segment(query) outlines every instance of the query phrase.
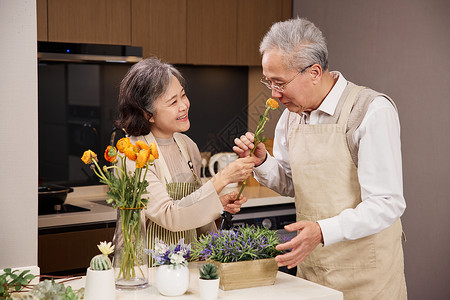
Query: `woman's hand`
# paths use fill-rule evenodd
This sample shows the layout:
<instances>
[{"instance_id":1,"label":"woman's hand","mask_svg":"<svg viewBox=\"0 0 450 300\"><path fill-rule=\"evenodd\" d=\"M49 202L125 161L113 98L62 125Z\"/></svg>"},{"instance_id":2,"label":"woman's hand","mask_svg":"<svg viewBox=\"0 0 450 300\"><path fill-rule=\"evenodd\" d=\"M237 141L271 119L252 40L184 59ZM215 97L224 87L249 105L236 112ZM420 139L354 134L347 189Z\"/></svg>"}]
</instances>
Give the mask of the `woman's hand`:
<instances>
[{"instance_id":1,"label":"woman's hand","mask_svg":"<svg viewBox=\"0 0 450 300\"><path fill-rule=\"evenodd\" d=\"M214 176L211 180L215 188L217 193L219 194L225 186L231 183L239 182L244 180L248 178L252 173L254 165L254 157L246 157L244 158L240 158L232 162Z\"/></svg>"},{"instance_id":2,"label":"woman's hand","mask_svg":"<svg viewBox=\"0 0 450 300\"><path fill-rule=\"evenodd\" d=\"M255 147L254 142L254 133L248 132L239 138L235 138L234 142L236 146L233 147L233 151L241 157L246 157L250 155L250 151ZM252 156L255 157L255 166L258 166L264 162L267 154L265 146L263 143L259 143L256 148Z\"/></svg>"},{"instance_id":3,"label":"woman's hand","mask_svg":"<svg viewBox=\"0 0 450 300\"><path fill-rule=\"evenodd\" d=\"M244 203L248 200L242 194L238 200L235 200L237 196L238 192L232 192L225 195L219 197L225 211L234 214L239 212L242 205Z\"/></svg>"}]
</instances>

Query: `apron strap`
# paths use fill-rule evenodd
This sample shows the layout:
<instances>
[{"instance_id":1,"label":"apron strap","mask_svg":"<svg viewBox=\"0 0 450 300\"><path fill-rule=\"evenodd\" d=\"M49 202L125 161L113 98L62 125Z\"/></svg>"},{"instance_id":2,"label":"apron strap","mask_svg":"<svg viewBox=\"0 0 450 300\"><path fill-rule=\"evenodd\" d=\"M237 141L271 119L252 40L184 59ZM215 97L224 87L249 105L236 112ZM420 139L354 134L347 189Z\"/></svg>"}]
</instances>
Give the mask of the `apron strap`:
<instances>
[{"instance_id":1,"label":"apron strap","mask_svg":"<svg viewBox=\"0 0 450 300\"><path fill-rule=\"evenodd\" d=\"M169 170L165 162L164 156L162 152L163 151L158 151L159 155L159 159L155 160L154 163L155 167L158 171L160 175L160 179L163 184L165 185L171 182L172 182L172 178L170 174ZM151 132L146 136L144 137L145 141L149 144L152 143L156 143L154 144L158 145L155 138Z\"/></svg>"},{"instance_id":2,"label":"apron strap","mask_svg":"<svg viewBox=\"0 0 450 300\"><path fill-rule=\"evenodd\" d=\"M356 102L357 96L361 90L365 88L364 86L354 86L347 97L343 106L339 117L338 124L346 125L348 121L350 114L351 111L355 102Z\"/></svg>"}]
</instances>

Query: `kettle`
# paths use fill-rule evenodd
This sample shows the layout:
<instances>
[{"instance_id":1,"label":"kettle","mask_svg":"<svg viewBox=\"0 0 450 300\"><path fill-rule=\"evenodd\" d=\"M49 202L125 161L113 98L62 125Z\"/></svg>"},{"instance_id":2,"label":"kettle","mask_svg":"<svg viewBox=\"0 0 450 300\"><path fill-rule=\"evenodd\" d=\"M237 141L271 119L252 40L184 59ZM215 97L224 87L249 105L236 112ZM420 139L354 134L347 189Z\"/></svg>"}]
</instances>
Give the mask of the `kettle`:
<instances>
[{"instance_id":1,"label":"kettle","mask_svg":"<svg viewBox=\"0 0 450 300\"><path fill-rule=\"evenodd\" d=\"M215 168L215 164L217 164L217 172L218 172L224 168L230 163L237 159L238 157L237 153L231 152L221 152L223 153L218 153L212 156L210 159L208 168L211 175L212 176L216 175ZM231 183L226 186L229 187L235 187L239 184L235 183Z\"/></svg>"}]
</instances>

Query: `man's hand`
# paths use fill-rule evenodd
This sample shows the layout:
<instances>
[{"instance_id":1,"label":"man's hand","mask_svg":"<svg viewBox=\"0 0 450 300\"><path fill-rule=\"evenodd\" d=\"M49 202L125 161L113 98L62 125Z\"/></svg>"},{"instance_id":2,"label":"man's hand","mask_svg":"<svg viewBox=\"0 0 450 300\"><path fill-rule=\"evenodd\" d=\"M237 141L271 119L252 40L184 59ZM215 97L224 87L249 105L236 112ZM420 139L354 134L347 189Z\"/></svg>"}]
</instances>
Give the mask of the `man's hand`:
<instances>
[{"instance_id":1,"label":"man's hand","mask_svg":"<svg viewBox=\"0 0 450 300\"><path fill-rule=\"evenodd\" d=\"M223 207L223 209L228 212L234 214L240 211L242 204L246 202L247 200L248 199L241 194L239 199L235 201L235 200L237 196L238 192L232 192L219 197Z\"/></svg>"},{"instance_id":2,"label":"man's hand","mask_svg":"<svg viewBox=\"0 0 450 300\"><path fill-rule=\"evenodd\" d=\"M239 138L235 138L234 143L235 141L235 145L232 150L241 157L246 157L250 155L250 151L255 147L254 142L254 133L248 132ZM262 162L263 163L266 157L266 151L264 143L259 143L256 148L252 156L255 157L255 166L259 166Z\"/></svg>"},{"instance_id":3,"label":"man's hand","mask_svg":"<svg viewBox=\"0 0 450 300\"><path fill-rule=\"evenodd\" d=\"M285 254L276 256L275 259L279 266L286 266L289 268L293 268L299 264L321 243L322 239L322 234L321 229L318 223L309 221L301 221L284 226L286 230L291 232L298 230L297 236L288 242L276 246L276 250L283 250L292 249L291 251Z\"/></svg>"}]
</instances>

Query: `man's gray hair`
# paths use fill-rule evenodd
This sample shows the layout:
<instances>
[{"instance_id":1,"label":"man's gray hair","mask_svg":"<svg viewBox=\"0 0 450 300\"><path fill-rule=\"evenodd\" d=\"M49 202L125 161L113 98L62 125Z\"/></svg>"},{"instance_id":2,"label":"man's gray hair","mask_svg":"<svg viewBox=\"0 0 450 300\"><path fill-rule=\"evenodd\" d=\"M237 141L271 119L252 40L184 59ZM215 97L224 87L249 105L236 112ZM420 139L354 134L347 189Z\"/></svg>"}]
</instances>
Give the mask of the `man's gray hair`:
<instances>
[{"instance_id":1,"label":"man's gray hair","mask_svg":"<svg viewBox=\"0 0 450 300\"><path fill-rule=\"evenodd\" d=\"M297 18L273 24L269 31L265 35L260 45L260 52L262 56L267 51L280 49L286 67L298 70L299 71L304 68L313 64L320 64L324 71L328 69L328 53L325 39L321 31L311 22L306 19L301 18Z\"/></svg>"}]
</instances>

